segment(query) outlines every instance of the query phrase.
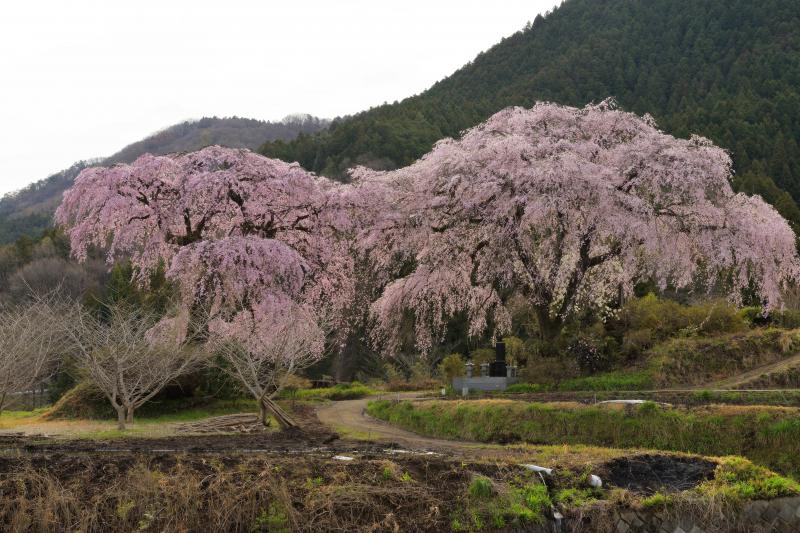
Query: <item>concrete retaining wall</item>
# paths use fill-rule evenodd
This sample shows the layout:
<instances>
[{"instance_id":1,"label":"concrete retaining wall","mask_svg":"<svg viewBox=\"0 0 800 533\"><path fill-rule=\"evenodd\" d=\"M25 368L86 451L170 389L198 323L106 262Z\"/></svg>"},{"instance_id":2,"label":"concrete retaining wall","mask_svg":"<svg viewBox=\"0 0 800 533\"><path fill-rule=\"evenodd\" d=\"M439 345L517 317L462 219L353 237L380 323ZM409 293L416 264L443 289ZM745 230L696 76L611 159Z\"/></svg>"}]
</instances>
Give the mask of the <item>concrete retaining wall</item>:
<instances>
[{"instance_id":1,"label":"concrete retaining wall","mask_svg":"<svg viewBox=\"0 0 800 533\"><path fill-rule=\"evenodd\" d=\"M453 388L457 393L461 392L463 388L467 387L471 390L490 391L504 390L510 385L518 382L520 378L514 377L501 377L480 376L476 377L459 377L453 378Z\"/></svg>"}]
</instances>

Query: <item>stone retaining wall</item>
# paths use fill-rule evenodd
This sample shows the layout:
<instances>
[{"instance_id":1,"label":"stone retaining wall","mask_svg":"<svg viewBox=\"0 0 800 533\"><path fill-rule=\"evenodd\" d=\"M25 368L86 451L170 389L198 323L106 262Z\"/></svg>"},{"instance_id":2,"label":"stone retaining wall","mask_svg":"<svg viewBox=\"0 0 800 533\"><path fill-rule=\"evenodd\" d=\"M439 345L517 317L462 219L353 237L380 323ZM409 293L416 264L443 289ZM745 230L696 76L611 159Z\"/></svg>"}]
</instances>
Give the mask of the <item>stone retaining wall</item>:
<instances>
[{"instance_id":1,"label":"stone retaining wall","mask_svg":"<svg viewBox=\"0 0 800 533\"><path fill-rule=\"evenodd\" d=\"M745 504L737 516L721 517L704 517L676 516L667 510L651 512L643 511L638 512L630 511L618 515L616 533L706 533L722 531L738 531L750 533L792 533L800 531L800 497L787 497L767 501L761 500L752 501Z\"/></svg>"},{"instance_id":2,"label":"stone retaining wall","mask_svg":"<svg viewBox=\"0 0 800 533\"><path fill-rule=\"evenodd\" d=\"M793 533L800 532L800 497L787 497L767 501L759 500L747 502L739 512L729 516L702 516L680 515L669 509L661 510L628 510L616 513L611 521L613 533L783 533ZM537 533L561 533L580 532L587 533L599 530L590 523L577 523L574 519L566 518L558 526L552 518L545 524L528 529ZM609 530L607 521L601 531Z\"/></svg>"}]
</instances>

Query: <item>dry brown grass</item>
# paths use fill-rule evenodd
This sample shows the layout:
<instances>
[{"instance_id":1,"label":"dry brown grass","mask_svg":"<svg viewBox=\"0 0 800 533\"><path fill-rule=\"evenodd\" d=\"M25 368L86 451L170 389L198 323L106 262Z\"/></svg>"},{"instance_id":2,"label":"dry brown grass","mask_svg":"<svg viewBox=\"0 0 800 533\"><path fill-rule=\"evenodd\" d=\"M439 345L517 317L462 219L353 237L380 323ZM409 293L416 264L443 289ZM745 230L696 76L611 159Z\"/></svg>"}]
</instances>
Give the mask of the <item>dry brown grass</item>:
<instances>
[{"instance_id":1,"label":"dry brown grass","mask_svg":"<svg viewBox=\"0 0 800 533\"><path fill-rule=\"evenodd\" d=\"M125 455L78 458L61 457L52 462L5 461L0 479L0 521L4 531L19 532L81 531L85 533L114 531L401 531L438 530L446 527L448 508L456 503L460 488L453 492L453 486L464 483L468 475L452 464L439 462L435 464L411 458L392 460L361 460L354 464L334 461L327 457L232 458L215 456L154 456Z\"/></svg>"}]
</instances>

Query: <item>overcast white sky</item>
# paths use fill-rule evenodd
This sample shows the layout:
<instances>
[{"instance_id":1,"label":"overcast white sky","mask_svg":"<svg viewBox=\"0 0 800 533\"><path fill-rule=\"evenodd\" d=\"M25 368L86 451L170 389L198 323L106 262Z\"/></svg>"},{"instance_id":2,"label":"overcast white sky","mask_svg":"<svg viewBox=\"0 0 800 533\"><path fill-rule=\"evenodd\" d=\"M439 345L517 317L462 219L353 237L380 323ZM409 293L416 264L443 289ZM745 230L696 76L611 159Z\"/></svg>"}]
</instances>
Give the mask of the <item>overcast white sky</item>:
<instances>
[{"instance_id":1,"label":"overcast white sky","mask_svg":"<svg viewBox=\"0 0 800 533\"><path fill-rule=\"evenodd\" d=\"M327 118L351 113L418 93L558 3L554 0L448 1L294 0L287 2L231 0L68 0L4 0L0 9L0 194L14 190L64 168L78 160L107 155L162 128L189 118L217 115L277 120L292 112L305 112Z\"/></svg>"}]
</instances>

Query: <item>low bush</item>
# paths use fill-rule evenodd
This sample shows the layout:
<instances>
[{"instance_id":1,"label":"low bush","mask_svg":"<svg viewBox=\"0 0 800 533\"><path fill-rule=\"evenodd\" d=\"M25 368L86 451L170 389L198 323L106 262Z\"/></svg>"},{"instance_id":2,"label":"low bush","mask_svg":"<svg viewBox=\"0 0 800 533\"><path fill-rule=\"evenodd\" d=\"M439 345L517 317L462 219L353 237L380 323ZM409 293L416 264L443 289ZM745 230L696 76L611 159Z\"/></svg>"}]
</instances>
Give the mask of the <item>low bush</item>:
<instances>
[{"instance_id":1,"label":"low bush","mask_svg":"<svg viewBox=\"0 0 800 533\"><path fill-rule=\"evenodd\" d=\"M652 293L643 297L630 300L624 305L615 318L609 320L605 326L606 334L618 340L620 347L620 354L629 360L641 357L651 348L660 342L673 337L683 337L706 336L746 331L753 322L752 313L743 313L726 300L712 300L691 305L684 305L676 301L658 297Z\"/></svg>"},{"instance_id":2,"label":"low bush","mask_svg":"<svg viewBox=\"0 0 800 533\"><path fill-rule=\"evenodd\" d=\"M492 348L479 348L470 352L470 359L474 366L474 376L481 376L481 365L485 363L490 363L495 360L496 356L495 350Z\"/></svg>"},{"instance_id":3,"label":"low bush","mask_svg":"<svg viewBox=\"0 0 800 533\"><path fill-rule=\"evenodd\" d=\"M575 360L569 359L562 357L534 357L529 359L527 365L520 369L520 376L523 381L527 382L553 386L557 385L561 382L580 376L580 371Z\"/></svg>"},{"instance_id":4,"label":"low bush","mask_svg":"<svg viewBox=\"0 0 800 533\"><path fill-rule=\"evenodd\" d=\"M438 368L439 372L446 384L452 383L453 378L465 375L465 363L461 355L457 353L453 353L443 358Z\"/></svg>"},{"instance_id":5,"label":"low bush","mask_svg":"<svg viewBox=\"0 0 800 533\"><path fill-rule=\"evenodd\" d=\"M744 320L753 326L769 326L787 329L793 329L800 328L800 310L794 309L774 310L766 314L761 306L749 306L741 309L740 314Z\"/></svg>"},{"instance_id":6,"label":"low bush","mask_svg":"<svg viewBox=\"0 0 800 533\"><path fill-rule=\"evenodd\" d=\"M437 389L441 386L441 380L433 377L430 366L427 361L421 360L406 368L402 369L397 365L387 362L383 364L383 369L386 380L385 389L389 391L411 391Z\"/></svg>"},{"instance_id":7,"label":"low bush","mask_svg":"<svg viewBox=\"0 0 800 533\"><path fill-rule=\"evenodd\" d=\"M641 298L629 300L620 311L618 325L626 331L649 330L656 339L664 339L677 334L698 333L703 335L738 332L747 329L748 322L734 305L725 300L712 300L691 305L683 305L673 300L659 297L651 293Z\"/></svg>"},{"instance_id":8,"label":"low bush","mask_svg":"<svg viewBox=\"0 0 800 533\"><path fill-rule=\"evenodd\" d=\"M514 336L508 336L503 338L503 342L505 343L507 360L509 364L520 365L524 365L527 363L528 359L535 355L530 349L530 345L525 343L521 338Z\"/></svg>"},{"instance_id":9,"label":"low bush","mask_svg":"<svg viewBox=\"0 0 800 533\"><path fill-rule=\"evenodd\" d=\"M567 354L569 358L575 360L581 371L587 373L593 373L606 370L609 368L611 361L601 342L593 337L583 336L579 336L572 340L567 347Z\"/></svg>"},{"instance_id":10,"label":"low bush","mask_svg":"<svg viewBox=\"0 0 800 533\"><path fill-rule=\"evenodd\" d=\"M800 310L792 309L786 309L788 310L776 311L771 312L769 316L769 322L772 326L788 329L800 328Z\"/></svg>"}]
</instances>

